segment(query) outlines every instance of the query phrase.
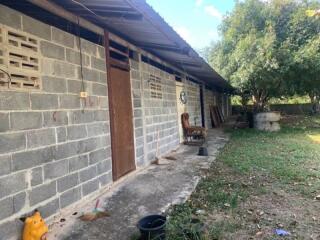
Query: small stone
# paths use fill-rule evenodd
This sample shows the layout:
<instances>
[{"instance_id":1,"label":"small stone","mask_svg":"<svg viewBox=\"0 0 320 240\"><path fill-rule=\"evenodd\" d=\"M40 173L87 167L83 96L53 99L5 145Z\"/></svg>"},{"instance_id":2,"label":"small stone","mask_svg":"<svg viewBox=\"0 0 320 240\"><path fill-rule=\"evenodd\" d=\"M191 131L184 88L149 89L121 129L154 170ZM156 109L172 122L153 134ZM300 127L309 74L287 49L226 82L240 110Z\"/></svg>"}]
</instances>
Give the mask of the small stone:
<instances>
[{"instance_id":1,"label":"small stone","mask_svg":"<svg viewBox=\"0 0 320 240\"><path fill-rule=\"evenodd\" d=\"M198 215L203 215L207 212L205 210L199 209L196 211L197 216Z\"/></svg>"},{"instance_id":2,"label":"small stone","mask_svg":"<svg viewBox=\"0 0 320 240\"><path fill-rule=\"evenodd\" d=\"M258 215L260 216L264 215L264 211L258 211Z\"/></svg>"},{"instance_id":3,"label":"small stone","mask_svg":"<svg viewBox=\"0 0 320 240\"><path fill-rule=\"evenodd\" d=\"M277 227L282 228L284 228L284 225L280 223L277 223Z\"/></svg>"},{"instance_id":4,"label":"small stone","mask_svg":"<svg viewBox=\"0 0 320 240\"><path fill-rule=\"evenodd\" d=\"M320 195L318 195L314 198L317 200L320 200Z\"/></svg>"},{"instance_id":5,"label":"small stone","mask_svg":"<svg viewBox=\"0 0 320 240\"><path fill-rule=\"evenodd\" d=\"M231 206L229 203L225 203L224 206L228 208L232 207Z\"/></svg>"},{"instance_id":6,"label":"small stone","mask_svg":"<svg viewBox=\"0 0 320 240\"><path fill-rule=\"evenodd\" d=\"M262 233L264 232L260 231L256 233L255 236L258 237L262 236L264 234Z\"/></svg>"}]
</instances>

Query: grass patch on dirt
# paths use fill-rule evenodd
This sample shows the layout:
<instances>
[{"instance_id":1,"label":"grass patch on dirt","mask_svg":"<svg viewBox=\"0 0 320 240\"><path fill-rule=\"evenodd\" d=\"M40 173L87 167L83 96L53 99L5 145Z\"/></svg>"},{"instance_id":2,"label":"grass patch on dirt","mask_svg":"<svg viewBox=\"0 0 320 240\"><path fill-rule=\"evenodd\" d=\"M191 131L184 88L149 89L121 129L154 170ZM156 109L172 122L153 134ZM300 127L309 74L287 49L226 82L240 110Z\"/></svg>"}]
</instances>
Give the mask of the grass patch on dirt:
<instances>
[{"instance_id":1,"label":"grass patch on dirt","mask_svg":"<svg viewBox=\"0 0 320 240\"><path fill-rule=\"evenodd\" d=\"M295 188L310 196L314 194L315 190L320 188L320 173L318 168L320 165L320 144L309 136L320 136L320 127L317 123L320 117L309 117L295 122L293 126L285 124L280 132L274 133L259 132L252 129L236 130L231 133L231 140L219 156L219 160L242 174L254 174L257 172L262 172L278 179L283 183L288 184L295 184Z\"/></svg>"},{"instance_id":2,"label":"grass patch on dirt","mask_svg":"<svg viewBox=\"0 0 320 240\"><path fill-rule=\"evenodd\" d=\"M231 140L222 151L210 170L199 184L189 200L183 204L173 207L169 213L168 230L168 240L251 239L278 239L273 232L275 228L284 228L293 233L289 239L320 239L319 219L320 213L313 211L319 207L319 202L312 199L320 193L320 144L309 136L320 136L320 117L296 117L285 119L280 132L275 133L259 132L252 129L236 130L230 130Z\"/></svg>"}]
</instances>

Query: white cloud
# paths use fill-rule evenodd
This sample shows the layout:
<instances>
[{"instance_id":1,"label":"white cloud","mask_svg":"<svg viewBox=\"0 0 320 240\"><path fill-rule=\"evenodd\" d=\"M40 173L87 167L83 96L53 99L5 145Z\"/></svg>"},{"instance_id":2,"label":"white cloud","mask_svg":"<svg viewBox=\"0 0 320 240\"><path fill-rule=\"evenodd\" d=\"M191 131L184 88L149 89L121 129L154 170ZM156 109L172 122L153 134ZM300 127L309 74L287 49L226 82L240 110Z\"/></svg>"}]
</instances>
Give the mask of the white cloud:
<instances>
[{"instance_id":1,"label":"white cloud","mask_svg":"<svg viewBox=\"0 0 320 240\"><path fill-rule=\"evenodd\" d=\"M223 16L221 12L212 5L209 5L205 7L205 12L209 15L216 18L221 19L223 18Z\"/></svg>"},{"instance_id":2,"label":"white cloud","mask_svg":"<svg viewBox=\"0 0 320 240\"><path fill-rule=\"evenodd\" d=\"M198 7L202 5L203 1L204 0L195 0L196 6L198 6Z\"/></svg>"}]
</instances>

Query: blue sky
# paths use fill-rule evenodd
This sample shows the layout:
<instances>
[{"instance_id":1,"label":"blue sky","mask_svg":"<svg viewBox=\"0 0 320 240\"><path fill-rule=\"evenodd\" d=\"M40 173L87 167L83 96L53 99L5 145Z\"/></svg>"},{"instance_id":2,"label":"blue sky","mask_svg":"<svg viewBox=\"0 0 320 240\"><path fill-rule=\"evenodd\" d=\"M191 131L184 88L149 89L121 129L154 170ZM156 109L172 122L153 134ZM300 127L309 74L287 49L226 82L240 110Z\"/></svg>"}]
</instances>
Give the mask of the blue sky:
<instances>
[{"instance_id":1,"label":"blue sky","mask_svg":"<svg viewBox=\"0 0 320 240\"><path fill-rule=\"evenodd\" d=\"M166 21L170 25L195 49L200 49L209 45L211 41L214 41L219 39L218 27L222 20L224 14L231 11L234 6L234 0L146 0Z\"/></svg>"}]
</instances>

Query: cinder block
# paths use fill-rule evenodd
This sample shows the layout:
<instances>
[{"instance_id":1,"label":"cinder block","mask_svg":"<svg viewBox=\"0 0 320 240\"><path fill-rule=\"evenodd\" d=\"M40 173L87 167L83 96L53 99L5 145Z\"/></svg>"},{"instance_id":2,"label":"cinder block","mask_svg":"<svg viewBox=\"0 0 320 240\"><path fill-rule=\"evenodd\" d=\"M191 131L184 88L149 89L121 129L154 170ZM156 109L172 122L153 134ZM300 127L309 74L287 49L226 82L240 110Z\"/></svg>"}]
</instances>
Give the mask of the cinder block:
<instances>
[{"instance_id":1,"label":"cinder block","mask_svg":"<svg viewBox=\"0 0 320 240\"><path fill-rule=\"evenodd\" d=\"M43 92L44 91L50 93L66 93L67 91L67 87L66 80L62 78L51 77L47 76L43 76L42 79Z\"/></svg>"},{"instance_id":2,"label":"cinder block","mask_svg":"<svg viewBox=\"0 0 320 240\"><path fill-rule=\"evenodd\" d=\"M144 155L144 148L142 147L138 148L136 150L136 157L138 158Z\"/></svg>"},{"instance_id":3,"label":"cinder block","mask_svg":"<svg viewBox=\"0 0 320 240\"><path fill-rule=\"evenodd\" d=\"M32 169L31 174L31 185L32 187L35 186L39 185L43 183L43 171L42 167L39 167Z\"/></svg>"},{"instance_id":4,"label":"cinder block","mask_svg":"<svg viewBox=\"0 0 320 240\"><path fill-rule=\"evenodd\" d=\"M83 111L79 110L77 111L75 111L71 112L71 122L74 124L89 123L94 121L95 117L95 111L87 110Z\"/></svg>"},{"instance_id":5,"label":"cinder block","mask_svg":"<svg viewBox=\"0 0 320 240\"><path fill-rule=\"evenodd\" d=\"M136 138L136 146L138 147L139 146L143 146L144 144L144 138L142 137L138 137L140 138Z\"/></svg>"},{"instance_id":6,"label":"cinder block","mask_svg":"<svg viewBox=\"0 0 320 240\"><path fill-rule=\"evenodd\" d=\"M106 85L99 84L97 83L93 83L92 86L92 94L98 96L107 96L108 94L108 89Z\"/></svg>"},{"instance_id":7,"label":"cinder block","mask_svg":"<svg viewBox=\"0 0 320 240\"><path fill-rule=\"evenodd\" d=\"M61 193L60 200L60 204L61 208L64 208L80 200L81 198L81 187L77 187L77 188L72 189L62 194Z\"/></svg>"},{"instance_id":8,"label":"cinder block","mask_svg":"<svg viewBox=\"0 0 320 240\"><path fill-rule=\"evenodd\" d=\"M43 115L43 126L46 127L60 126L64 125L68 125L68 115L66 111L51 111L47 112L44 112Z\"/></svg>"},{"instance_id":9,"label":"cinder block","mask_svg":"<svg viewBox=\"0 0 320 240\"><path fill-rule=\"evenodd\" d=\"M75 142L71 142L59 145L56 148L55 155L55 159L62 159L74 156L95 150L97 147L98 140L95 138L90 138L92 139L87 139Z\"/></svg>"},{"instance_id":10,"label":"cinder block","mask_svg":"<svg viewBox=\"0 0 320 240\"><path fill-rule=\"evenodd\" d=\"M99 175L109 172L111 169L111 159L104 161L98 163L97 167L97 171L98 175Z\"/></svg>"},{"instance_id":11,"label":"cinder block","mask_svg":"<svg viewBox=\"0 0 320 240\"><path fill-rule=\"evenodd\" d=\"M77 156L70 159L69 160L69 171L72 172L85 168L89 165L88 161L89 163L88 155L84 155L80 156Z\"/></svg>"},{"instance_id":12,"label":"cinder block","mask_svg":"<svg viewBox=\"0 0 320 240\"><path fill-rule=\"evenodd\" d=\"M52 38L53 42L60 44L67 47L74 48L75 38L73 35L63 31L54 27L52 27Z\"/></svg>"},{"instance_id":13,"label":"cinder block","mask_svg":"<svg viewBox=\"0 0 320 240\"><path fill-rule=\"evenodd\" d=\"M108 97L101 97L103 96L99 97L100 105L101 108L108 109L109 107L109 102Z\"/></svg>"},{"instance_id":14,"label":"cinder block","mask_svg":"<svg viewBox=\"0 0 320 240\"><path fill-rule=\"evenodd\" d=\"M59 60L65 60L65 49L62 47L58 45L54 44L50 42L45 41L41 41L40 43L40 47L42 55L45 57L51 58Z\"/></svg>"},{"instance_id":15,"label":"cinder block","mask_svg":"<svg viewBox=\"0 0 320 240\"><path fill-rule=\"evenodd\" d=\"M108 154L106 149L100 149L90 153L89 156L89 161L90 165L97 163L108 158L107 157Z\"/></svg>"},{"instance_id":16,"label":"cinder block","mask_svg":"<svg viewBox=\"0 0 320 240\"><path fill-rule=\"evenodd\" d=\"M139 129L135 129L135 136L136 138L144 136L143 135L143 128L137 128Z\"/></svg>"},{"instance_id":17,"label":"cinder block","mask_svg":"<svg viewBox=\"0 0 320 240\"><path fill-rule=\"evenodd\" d=\"M63 95L61 96L60 97L60 108L65 109L79 109L80 107L80 100L81 102L79 95Z\"/></svg>"},{"instance_id":18,"label":"cinder block","mask_svg":"<svg viewBox=\"0 0 320 240\"><path fill-rule=\"evenodd\" d=\"M56 195L57 191L56 190L56 181L50 183L41 185L41 186L34 188L29 192L29 198L30 206L32 206L39 203L44 201Z\"/></svg>"},{"instance_id":19,"label":"cinder block","mask_svg":"<svg viewBox=\"0 0 320 240\"><path fill-rule=\"evenodd\" d=\"M9 125L9 114L7 113L0 113L0 133L3 132L4 132L8 131L10 126Z\"/></svg>"},{"instance_id":20,"label":"cinder block","mask_svg":"<svg viewBox=\"0 0 320 240\"><path fill-rule=\"evenodd\" d=\"M97 121L106 121L110 120L108 118L108 111L104 110L97 110L99 111L94 111L94 120Z\"/></svg>"},{"instance_id":21,"label":"cinder block","mask_svg":"<svg viewBox=\"0 0 320 240\"><path fill-rule=\"evenodd\" d=\"M11 171L11 156L0 156L0 176L6 175L10 173Z\"/></svg>"},{"instance_id":22,"label":"cinder block","mask_svg":"<svg viewBox=\"0 0 320 240\"><path fill-rule=\"evenodd\" d=\"M0 232L1 240L6 240L11 239L9 240L16 239L20 239L21 237L21 233L23 229L23 223L19 220L16 220L12 221L8 221L2 224L0 224Z\"/></svg>"},{"instance_id":23,"label":"cinder block","mask_svg":"<svg viewBox=\"0 0 320 240\"><path fill-rule=\"evenodd\" d=\"M22 28L21 19L21 13L18 12L14 10L3 5L0 5L0 23L14 28L15 29L20 29Z\"/></svg>"},{"instance_id":24,"label":"cinder block","mask_svg":"<svg viewBox=\"0 0 320 240\"><path fill-rule=\"evenodd\" d=\"M10 197L0 201L0 220L2 220L6 218L11 216L14 212L13 201L12 197Z\"/></svg>"},{"instance_id":25,"label":"cinder block","mask_svg":"<svg viewBox=\"0 0 320 240\"><path fill-rule=\"evenodd\" d=\"M68 140L74 140L84 138L87 136L87 132L86 127L85 125L75 125L67 127L67 134Z\"/></svg>"},{"instance_id":26,"label":"cinder block","mask_svg":"<svg viewBox=\"0 0 320 240\"><path fill-rule=\"evenodd\" d=\"M91 58L91 67L95 69L97 69L101 71L106 72L106 63L104 59L99 59L93 56Z\"/></svg>"},{"instance_id":27,"label":"cinder block","mask_svg":"<svg viewBox=\"0 0 320 240\"><path fill-rule=\"evenodd\" d=\"M52 65L51 73L49 70L50 75L53 75L58 77L71 78L75 78L76 74L76 69L74 65L69 63L63 62L54 61ZM45 67L44 65L43 67Z\"/></svg>"},{"instance_id":28,"label":"cinder block","mask_svg":"<svg viewBox=\"0 0 320 240\"><path fill-rule=\"evenodd\" d=\"M82 90L84 87L85 91L87 91L90 96L91 93L91 83L89 83L85 81L84 80L83 85L82 87L82 82L79 80L68 80L67 82L68 88L68 92L70 93L79 94Z\"/></svg>"},{"instance_id":29,"label":"cinder block","mask_svg":"<svg viewBox=\"0 0 320 240\"><path fill-rule=\"evenodd\" d=\"M43 130L35 130L27 133L27 147L30 148L34 148L49 145L54 144L56 141L55 130L53 129L45 129Z\"/></svg>"},{"instance_id":30,"label":"cinder block","mask_svg":"<svg viewBox=\"0 0 320 240\"><path fill-rule=\"evenodd\" d=\"M94 180L93 180L82 185L82 195L85 196L98 190L99 188L99 181L100 180L96 179Z\"/></svg>"},{"instance_id":31,"label":"cinder block","mask_svg":"<svg viewBox=\"0 0 320 240\"><path fill-rule=\"evenodd\" d=\"M75 173L58 179L58 190L59 192L63 192L78 185L79 183L79 177L78 173Z\"/></svg>"},{"instance_id":32,"label":"cinder block","mask_svg":"<svg viewBox=\"0 0 320 240\"><path fill-rule=\"evenodd\" d=\"M103 84L107 84L107 73L105 72L100 72L99 75L99 82Z\"/></svg>"},{"instance_id":33,"label":"cinder block","mask_svg":"<svg viewBox=\"0 0 320 240\"><path fill-rule=\"evenodd\" d=\"M130 65L132 69L139 70L139 62L135 61L131 59L130 61Z\"/></svg>"},{"instance_id":34,"label":"cinder block","mask_svg":"<svg viewBox=\"0 0 320 240\"><path fill-rule=\"evenodd\" d=\"M32 18L24 15L23 14L22 19L23 30L27 32L32 34L50 41L51 39L51 30L50 26Z\"/></svg>"},{"instance_id":35,"label":"cinder block","mask_svg":"<svg viewBox=\"0 0 320 240\"><path fill-rule=\"evenodd\" d=\"M75 51L71 49L66 49L66 60L71 63L78 65L80 65L80 53L79 51ZM82 62L83 66L87 66L86 67L90 66L90 57L87 55L86 54L82 54Z\"/></svg>"},{"instance_id":36,"label":"cinder block","mask_svg":"<svg viewBox=\"0 0 320 240\"><path fill-rule=\"evenodd\" d=\"M41 212L41 216L44 218L47 218L53 215L59 211L60 207L59 203L59 199L57 198L42 206L38 207L39 212Z\"/></svg>"},{"instance_id":37,"label":"cinder block","mask_svg":"<svg viewBox=\"0 0 320 240\"><path fill-rule=\"evenodd\" d=\"M81 101L81 104L82 108L87 109L96 109L100 107L99 97L95 96L90 96L85 99Z\"/></svg>"},{"instance_id":38,"label":"cinder block","mask_svg":"<svg viewBox=\"0 0 320 240\"><path fill-rule=\"evenodd\" d=\"M68 172L68 160L60 160L62 161L53 162L45 165L44 168L44 178L45 180L49 180L53 179L66 175Z\"/></svg>"},{"instance_id":39,"label":"cinder block","mask_svg":"<svg viewBox=\"0 0 320 240\"><path fill-rule=\"evenodd\" d=\"M101 186L104 186L112 183L112 173L110 170L110 172L99 177L99 181Z\"/></svg>"},{"instance_id":40,"label":"cinder block","mask_svg":"<svg viewBox=\"0 0 320 240\"><path fill-rule=\"evenodd\" d=\"M14 213L16 213L23 209L25 207L26 203L26 192L22 192L14 196L13 197L13 207Z\"/></svg>"},{"instance_id":41,"label":"cinder block","mask_svg":"<svg viewBox=\"0 0 320 240\"><path fill-rule=\"evenodd\" d=\"M95 44L84 39L81 39L81 43L82 51L87 54L96 56L97 52L97 49Z\"/></svg>"},{"instance_id":42,"label":"cinder block","mask_svg":"<svg viewBox=\"0 0 320 240\"><path fill-rule=\"evenodd\" d=\"M97 175L97 170L96 166L92 166L88 168L81 171L80 174L80 182L85 182L96 177Z\"/></svg>"},{"instance_id":43,"label":"cinder block","mask_svg":"<svg viewBox=\"0 0 320 240\"><path fill-rule=\"evenodd\" d=\"M142 117L142 110L140 109L135 109L134 112L134 117L137 118Z\"/></svg>"},{"instance_id":44,"label":"cinder block","mask_svg":"<svg viewBox=\"0 0 320 240\"><path fill-rule=\"evenodd\" d=\"M97 123L91 124L87 126L88 134L89 137L101 135L109 133L110 131L109 125L103 122L101 122Z\"/></svg>"},{"instance_id":45,"label":"cinder block","mask_svg":"<svg viewBox=\"0 0 320 240\"><path fill-rule=\"evenodd\" d=\"M58 143L66 142L67 140L67 132L66 127L58 127L60 128L56 128L57 140Z\"/></svg>"},{"instance_id":46,"label":"cinder block","mask_svg":"<svg viewBox=\"0 0 320 240\"><path fill-rule=\"evenodd\" d=\"M131 70L131 78L133 79L140 80L140 72L135 70ZM140 89L140 81L132 81L135 82L139 85L134 85L135 87L133 88Z\"/></svg>"},{"instance_id":47,"label":"cinder block","mask_svg":"<svg viewBox=\"0 0 320 240\"><path fill-rule=\"evenodd\" d=\"M12 171L17 171L30 168L35 167L39 165L53 161L54 157L53 152L54 148L52 147L46 147L48 148L44 148L30 151L13 154L12 159Z\"/></svg>"},{"instance_id":48,"label":"cinder block","mask_svg":"<svg viewBox=\"0 0 320 240\"><path fill-rule=\"evenodd\" d=\"M39 112L14 112L10 113L11 128L14 130L22 130L33 129L37 129L42 127L42 114Z\"/></svg>"},{"instance_id":49,"label":"cinder block","mask_svg":"<svg viewBox=\"0 0 320 240\"><path fill-rule=\"evenodd\" d=\"M143 124L142 119L135 119L135 128L138 128L143 126Z\"/></svg>"},{"instance_id":50,"label":"cinder block","mask_svg":"<svg viewBox=\"0 0 320 240\"><path fill-rule=\"evenodd\" d=\"M141 99L134 99L134 108L141 108L142 104L141 103Z\"/></svg>"},{"instance_id":51,"label":"cinder block","mask_svg":"<svg viewBox=\"0 0 320 240\"><path fill-rule=\"evenodd\" d=\"M9 92L0 92L0 110L25 110L30 108L29 93Z\"/></svg>"},{"instance_id":52,"label":"cinder block","mask_svg":"<svg viewBox=\"0 0 320 240\"><path fill-rule=\"evenodd\" d=\"M105 59L105 48L101 46L97 45L98 55L99 58L104 59Z\"/></svg>"},{"instance_id":53,"label":"cinder block","mask_svg":"<svg viewBox=\"0 0 320 240\"><path fill-rule=\"evenodd\" d=\"M96 70L87 68L83 68L83 74L84 80L90 81L93 82L99 82L100 80L100 72ZM79 66L78 68L78 76L80 76L80 75L81 70Z\"/></svg>"},{"instance_id":54,"label":"cinder block","mask_svg":"<svg viewBox=\"0 0 320 240\"><path fill-rule=\"evenodd\" d=\"M16 174L10 175L0 178L0 199L5 197L5 196L19 192L26 189L27 187L26 177L26 173L25 172L21 172Z\"/></svg>"},{"instance_id":55,"label":"cinder block","mask_svg":"<svg viewBox=\"0 0 320 240\"><path fill-rule=\"evenodd\" d=\"M0 135L0 154L8 153L11 152L25 149L26 147L26 138L24 133L15 133L11 134L4 134Z\"/></svg>"}]
</instances>

